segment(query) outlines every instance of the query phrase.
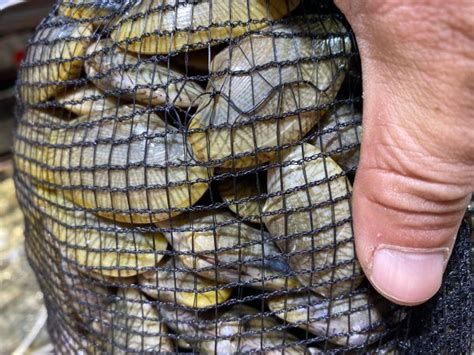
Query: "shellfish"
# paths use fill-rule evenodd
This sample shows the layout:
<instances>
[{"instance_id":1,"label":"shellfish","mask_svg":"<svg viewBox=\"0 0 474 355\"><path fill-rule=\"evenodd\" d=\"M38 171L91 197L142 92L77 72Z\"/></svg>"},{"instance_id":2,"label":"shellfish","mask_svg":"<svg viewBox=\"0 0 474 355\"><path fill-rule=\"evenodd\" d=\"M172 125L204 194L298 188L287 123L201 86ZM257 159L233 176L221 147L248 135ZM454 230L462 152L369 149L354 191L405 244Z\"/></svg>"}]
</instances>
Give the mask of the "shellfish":
<instances>
[{"instance_id":1,"label":"shellfish","mask_svg":"<svg viewBox=\"0 0 474 355\"><path fill-rule=\"evenodd\" d=\"M274 158L283 145L293 143L302 138L319 120L323 111L323 107L334 99L343 81L348 65L351 42L346 29L340 23L332 19L309 18L276 25L244 38L237 45L228 47L219 53L212 61L212 76L205 91L210 95L203 97L190 123L188 140L191 145L196 161L211 162L216 166L228 168L238 168L258 165ZM323 38L313 39L316 35ZM336 37L328 33L337 33Z\"/></svg>"},{"instance_id":2,"label":"shellfish","mask_svg":"<svg viewBox=\"0 0 474 355\"><path fill-rule=\"evenodd\" d=\"M355 249L351 221L351 213L349 197L351 192L351 185L347 178L342 175L342 170L332 159L323 157L318 149L309 143L286 150L282 157L281 167L272 168L267 172L267 193L275 195L268 198L263 208L264 213L263 220L272 236L280 239L277 244L287 257L289 264L303 285L311 287L315 292L328 297L354 289L362 280L362 269L355 257Z\"/></svg>"},{"instance_id":3,"label":"shellfish","mask_svg":"<svg viewBox=\"0 0 474 355\"><path fill-rule=\"evenodd\" d=\"M129 10L127 15L116 23L117 28L111 33L111 38L129 50L143 54L164 54L187 47L192 49L214 44L239 36L248 31L264 27L268 22L285 16L299 4L300 0L251 0L241 1L207 0L192 2L182 2L178 0L142 0Z\"/></svg>"}]
</instances>

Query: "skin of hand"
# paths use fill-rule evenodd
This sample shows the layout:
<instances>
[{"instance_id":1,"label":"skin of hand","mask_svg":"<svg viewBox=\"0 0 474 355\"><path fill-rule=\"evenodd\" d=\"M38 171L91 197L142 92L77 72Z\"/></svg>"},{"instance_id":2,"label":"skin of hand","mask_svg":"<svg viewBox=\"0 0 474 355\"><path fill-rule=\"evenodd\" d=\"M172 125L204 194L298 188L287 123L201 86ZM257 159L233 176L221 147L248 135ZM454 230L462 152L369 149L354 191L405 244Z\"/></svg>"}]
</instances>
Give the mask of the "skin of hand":
<instances>
[{"instance_id":1,"label":"skin of hand","mask_svg":"<svg viewBox=\"0 0 474 355\"><path fill-rule=\"evenodd\" d=\"M364 140L361 149L361 158L354 186L353 205L354 228L358 258L372 285L387 298L399 304L416 305L428 300L438 291L464 212L474 188L474 2L457 0L336 0L337 5L347 18L355 33L362 61L363 87Z\"/></svg>"}]
</instances>

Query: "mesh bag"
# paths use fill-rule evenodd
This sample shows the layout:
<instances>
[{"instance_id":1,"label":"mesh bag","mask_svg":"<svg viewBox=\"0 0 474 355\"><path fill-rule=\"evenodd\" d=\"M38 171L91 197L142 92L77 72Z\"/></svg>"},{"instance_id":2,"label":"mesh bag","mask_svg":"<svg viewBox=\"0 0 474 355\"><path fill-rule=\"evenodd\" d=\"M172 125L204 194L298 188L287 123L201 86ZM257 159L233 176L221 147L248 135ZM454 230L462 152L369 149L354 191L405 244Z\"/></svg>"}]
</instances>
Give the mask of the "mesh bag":
<instances>
[{"instance_id":1,"label":"mesh bag","mask_svg":"<svg viewBox=\"0 0 474 355\"><path fill-rule=\"evenodd\" d=\"M390 303L371 289L355 257L351 219L351 186L357 166L362 129L360 64L355 39L345 19L330 2L305 0L133 1L103 0L60 0L36 31L19 74L15 157L17 194L26 218L26 251L46 298L49 331L58 353L95 352L303 353L376 352L469 352L472 313L469 229L463 225L441 292L424 306L407 309Z\"/></svg>"}]
</instances>

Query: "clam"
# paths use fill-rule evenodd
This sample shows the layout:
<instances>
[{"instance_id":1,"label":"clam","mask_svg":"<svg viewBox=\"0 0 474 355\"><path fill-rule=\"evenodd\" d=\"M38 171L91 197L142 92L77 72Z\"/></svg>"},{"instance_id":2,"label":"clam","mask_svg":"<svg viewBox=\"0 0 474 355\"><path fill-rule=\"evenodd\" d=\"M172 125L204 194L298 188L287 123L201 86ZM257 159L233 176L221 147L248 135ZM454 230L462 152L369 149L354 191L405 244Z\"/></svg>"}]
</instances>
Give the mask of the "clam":
<instances>
[{"instance_id":1,"label":"clam","mask_svg":"<svg viewBox=\"0 0 474 355\"><path fill-rule=\"evenodd\" d=\"M220 195L223 201L229 203L228 208L237 215L242 218L251 222L261 223L261 212L265 199L260 196L266 194L266 182L262 181L261 177L256 175L231 178L219 182L217 186Z\"/></svg>"},{"instance_id":2,"label":"clam","mask_svg":"<svg viewBox=\"0 0 474 355\"><path fill-rule=\"evenodd\" d=\"M268 27L258 34L253 34L243 39L235 46L230 46L219 53L212 61L212 75L206 90L210 95L203 97L190 123L189 140L196 160L206 162L211 161L214 165L229 168L238 168L258 165L274 158L282 145L293 143L302 138L320 119L324 105L330 103L336 96L344 78L348 66L351 43L347 30L336 20L328 18L322 21L317 18L306 18Z\"/></svg>"},{"instance_id":3,"label":"clam","mask_svg":"<svg viewBox=\"0 0 474 355\"><path fill-rule=\"evenodd\" d=\"M122 106L115 109L88 115L69 121L65 121L45 112L31 109L26 111L19 123L15 145L16 153L15 160L18 170L33 177L37 183L51 182L67 188L63 191L67 198L84 207L99 209L98 214L122 222L147 223L168 218L180 211L165 211L170 208L183 208L195 203L207 189L208 168L191 165L185 140L180 132L174 130L153 113L147 113L139 106ZM156 213L149 209L162 209Z\"/></svg>"},{"instance_id":4,"label":"clam","mask_svg":"<svg viewBox=\"0 0 474 355\"><path fill-rule=\"evenodd\" d=\"M68 123L49 113L34 109L26 109L22 116L18 121L14 145L15 154L14 159L15 165L18 173L25 178L31 179L32 183L41 184L47 182L50 170L47 165L48 159L48 142L52 129L65 125Z\"/></svg>"},{"instance_id":5,"label":"clam","mask_svg":"<svg viewBox=\"0 0 474 355\"><path fill-rule=\"evenodd\" d=\"M94 330L100 334L104 334L109 344L107 344L108 353L120 354L139 353L175 353L175 347L172 340L169 336L167 327L161 320L157 310L137 289L131 288L127 288L118 290L118 296L115 302L110 303L104 312L106 314L102 319L98 319L93 325Z\"/></svg>"},{"instance_id":6,"label":"clam","mask_svg":"<svg viewBox=\"0 0 474 355\"><path fill-rule=\"evenodd\" d=\"M342 105L330 111L320 123L320 134L311 140L311 143L318 147L321 147L321 151L330 155L331 158L338 163L344 171L354 170L357 167L360 155L360 145L362 138L361 113L351 105Z\"/></svg>"},{"instance_id":7,"label":"clam","mask_svg":"<svg viewBox=\"0 0 474 355\"><path fill-rule=\"evenodd\" d=\"M114 298L115 290L103 283L93 278L87 273L80 273L78 268L74 264L61 261L60 276L63 281L62 285L65 291L68 305L70 305L80 319L87 323L95 319L100 317L104 307Z\"/></svg>"},{"instance_id":8,"label":"clam","mask_svg":"<svg viewBox=\"0 0 474 355\"><path fill-rule=\"evenodd\" d=\"M76 354L80 355L98 353L105 353L105 348L104 348L101 340L90 334L85 335L80 333L75 329L65 325L52 327L49 333L54 346L55 354L66 354L64 355Z\"/></svg>"},{"instance_id":9,"label":"clam","mask_svg":"<svg viewBox=\"0 0 474 355\"><path fill-rule=\"evenodd\" d=\"M167 241L160 233L146 233L135 230L132 226L101 219L92 213L83 210L67 200L59 192L38 187L36 190L38 195L33 197L33 201L42 214L42 226L59 246L63 257L83 270L94 270L102 275L113 277L127 277L139 274L156 265L163 257L167 248Z\"/></svg>"},{"instance_id":10,"label":"clam","mask_svg":"<svg viewBox=\"0 0 474 355\"><path fill-rule=\"evenodd\" d=\"M351 210L349 198L351 191L351 186L341 169L331 158L323 157L318 149L309 143L290 148L282 155L282 166L269 169L267 179L267 190L270 195L263 208L263 220L272 236L279 239L277 244L287 257L289 264L303 285L309 286L316 292L324 296L332 296L354 289L362 279L360 266L356 259L351 220Z\"/></svg>"},{"instance_id":11,"label":"clam","mask_svg":"<svg viewBox=\"0 0 474 355\"><path fill-rule=\"evenodd\" d=\"M311 293L290 294L269 299L268 305L273 314L288 323L293 324L318 336L322 340L327 340L332 343L344 346L355 346L373 343L377 341L386 334L388 327L396 322L400 322L404 317L404 312L389 302L380 298L373 298L369 296L368 292L358 291L354 294L341 296L334 299L323 299Z\"/></svg>"},{"instance_id":12,"label":"clam","mask_svg":"<svg viewBox=\"0 0 474 355\"><path fill-rule=\"evenodd\" d=\"M116 107L119 103L118 99L107 95L93 85L89 84L88 85L70 90L56 97L56 102L66 109L79 116L88 115L99 115L102 111L111 109Z\"/></svg>"},{"instance_id":13,"label":"clam","mask_svg":"<svg viewBox=\"0 0 474 355\"><path fill-rule=\"evenodd\" d=\"M227 300L233 291L229 288L221 288L211 281L194 274L187 270L178 259L170 257L166 261L162 262L156 270L149 271L140 275L139 280L142 292L153 298L166 302L177 303L188 307L201 308L211 307Z\"/></svg>"},{"instance_id":14,"label":"clam","mask_svg":"<svg viewBox=\"0 0 474 355\"><path fill-rule=\"evenodd\" d=\"M91 40L93 33L92 25L88 24L64 22L60 19L55 19L46 26L37 31L28 49L19 74L20 80L20 95L23 102L29 104L35 104L44 101L62 91L71 80L79 78L82 69L84 64L84 56Z\"/></svg>"},{"instance_id":15,"label":"clam","mask_svg":"<svg viewBox=\"0 0 474 355\"><path fill-rule=\"evenodd\" d=\"M193 205L207 190L208 168L194 165L189 156L185 138L181 132L164 122L160 117L139 106L121 106L103 112L99 115L88 115L69 121L67 127L50 131L49 142L53 147L48 149L48 179L62 189L66 197L81 206L93 209L101 216L121 222L144 223L164 220L182 212L176 209L186 208Z\"/></svg>"},{"instance_id":16,"label":"clam","mask_svg":"<svg viewBox=\"0 0 474 355\"><path fill-rule=\"evenodd\" d=\"M229 287L235 285L249 286L272 290L299 287L297 280L288 276L291 271L288 266L282 259L282 255L269 237L268 233L252 227L234 219L231 213L216 211L213 212L198 212L186 213L169 220L158 223L164 234L173 247L185 267L201 276L219 283L228 283Z\"/></svg>"},{"instance_id":17,"label":"clam","mask_svg":"<svg viewBox=\"0 0 474 355\"><path fill-rule=\"evenodd\" d=\"M272 354L301 354L305 353L305 347L297 344L299 340L291 334L283 330L275 318L270 316L263 316L254 308L244 305L238 304L226 311L203 313L197 314L196 312L165 306L159 310L163 320L181 339L187 343L189 348L203 354L232 354L249 353Z\"/></svg>"},{"instance_id":18,"label":"clam","mask_svg":"<svg viewBox=\"0 0 474 355\"><path fill-rule=\"evenodd\" d=\"M59 13L60 15L80 20L91 19L94 25L101 25L110 21L112 15L120 10L124 5L124 0L62 0L62 1L59 7ZM129 1L130 0L126 0L125 3Z\"/></svg>"},{"instance_id":19,"label":"clam","mask_svg":"<svg viewBox=\"0 0 474 355\"><path fill-rule=\"evenodd\" d=\"M105 91L114 91L116 95L147 105L155 105L164 106L168 104L183 108L197 106L204 90L198 84L186 78L185 75L170 68L166 61L156 61L149 58L140 58L118 48L108 40L102 40L88 47L87 53L88 59L85 65L87 76L97 87Z\"/></svg>"},{"instance_id":20,"label":"clam","mask_svg":"<svg viewBox=\"0 0 474 355\"><path fill-rule=\"evenodd\" d=\"M299 4L300 0L263 0L229 1L225 0L185 2L177 0L143 0L130 9L125 17L117 21L117 27L111 34L112 40L117 41L126 49L143 54L164 54L184 48L196 49L223 42L241 35L251 30L255 30L263 27L271 21L278 19L286 15Z\"/></svg>"}]
</instances>

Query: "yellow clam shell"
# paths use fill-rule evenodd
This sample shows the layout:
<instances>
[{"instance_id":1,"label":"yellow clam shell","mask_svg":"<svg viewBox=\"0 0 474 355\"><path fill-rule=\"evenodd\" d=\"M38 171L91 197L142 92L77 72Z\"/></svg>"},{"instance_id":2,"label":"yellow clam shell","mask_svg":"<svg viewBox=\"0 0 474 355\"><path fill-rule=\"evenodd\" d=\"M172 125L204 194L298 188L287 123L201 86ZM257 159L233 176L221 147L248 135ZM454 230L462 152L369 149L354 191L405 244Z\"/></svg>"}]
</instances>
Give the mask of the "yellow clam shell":
<instances>
[{"instance_id":1,"label":"yellow clam shell","mask_svg":"<svg viewBox=\"0 0 474 355\"><path fill-rule=\"evenodd\" d=\"M114 289L103 283L91 277L91 272L86 273L82 272L72 263L67 263L64 258L60 264L59 275L67 298L67 302L76 313L78 317L86 323L90 322L95 318L100 317L101 311L114 296ZM122 280L117 278L113 279Z\"/></svg>"},{"instance_id":2,"label":"yellow clam shell","mask_svg":"<svg viewBox=\"0 0 474 355\"><path fill-rule=\"evenodd\" d=\"M62 120L48 113L32 109L26 110L19 122L15 142L15 162L19 173L32 178L34 183L43 184L52 183L63 192L67 198L81 206L97 210L98 215L121 222L146 223L167 219L181 212L175 209L190 207L204 194L208 187L207 181L213 170L194 165L191 161L183 134L167 124L153 113L146 113L143 107L122 106L117 108L84 116L68 121Z\"/></svg>"},{"instance_id":3,"label":"yellow clam shell","mask_svg":"<svg viewBox=\"0 0 474 355\"><path fill-rule=\"evenodd\" d=\"M56 97L56 100L61 106L79 116L95 114L99 116L102 111L112 109L119 105L118 99L107 95L93 85L89 84L88 85L70 90Z\"/></svg>"},{"instance_id":4,"label":"yellow clam shell","mask_svg":"<svg viewBox=\"0 0 474 355\"><path fill-rule=\"evenodd\" d=\"M208 168L193 165L186 149L186 142L182 133L166 123L155 114L149 112L138 106L122 106L105 112L95 117L84 116L69 122L69 126L51 131L49 143L56 146L48 149L49 180L62 188L68 199L83 207L97 209L97 214L120 222L145 223L164 220L181 212L172 209L190 207L207 191Z\"/></svg>"},{"instance_id":5,"label":"yellow clam shell","mask_svg":"<svg viewBox=\"0 0 474 355\"><path fill-rule=\"evenodd\" d=\"M394 305L383 299L370 297L367 292L356 291L355 295L345 295L336 299L326 299L320 298L313 294L304 293L298 294L291 294L275 297L268 300L268 305L273 314L286 322L291 323L318 336L326 338L329 342L343 346L357 346L376 342L383 336L388 322L400 322L405 316L404 312L396 309Z\"/></svg>"},{"instance_id":6,"label":"yellow clam shell","mask_svg":"<svg viewBox=\"0 0 474 355\"><path fill-rule=\"evenodd\" d=\"M93 325L94 331L105 335L105 339L109 342L106 346L109 353L119 354L142 353L147 353L149 352L157 354L170 353L175 353L175 347L171 338L168 334L167 326L162 322L156 307L149 302L141 292L133 288L125 288L118 291L117 300L113 302L104 310L102 319L98 319Z\"/></svg>"},{"instance_id":7,"label":"yellow clam shell","mask_svg":"<svg viewBox=\"0 0 474 355\"><path fill-rule=\"evenodd\" d=\"M341 168L331 159L318 156L321 152L312 144L304 144L287 150L282 157L282 166L270 169L267 176L267 189L269 194L277 194L268 198L264 206L264 223L273 237L286 237L277 243L281 250L288 255L290 265L303 285L310 286L315 292L328 297L354 289L362 280L362 271L356 258L351 221L351 213L349 197L351 190L350 182L342 174Z\"/></svg>"},{"instance_id":8,"label":"yellow clam shell","mask_svg":"<svg viewBox=\"0 0 474 355\"><path fill-rule=\"evenodd\" d=\"M212 60L212 71L214 75L210 78L206 91L209 95L203 97L199 106L189 125L189 140L196 160L206 162L212 161L214 165L227 168L239 168L259 165L278 156L277 150L283 145L296 142L304 136L319 120L323 111L320 107L334 100L345 76L349 60L347 55L351 50L351 42L346 29L337 21L333 19L321 20L315 17L302 20L292 20L284 24L279 24L263 29L262 33L250 35L241 40L238 45L225 48ZM316 40L307 34L323 36ZM338 36L330 36L329 33L338 33Z\"/></svg>"},{"instance_id":9,"label":"yellow clam shell","mask_svg":"<svg viewBox=\"0 0 474 355\"><path fill-rule=\"evenodd\" d=\"M188 307L199 308L204 308L219 304L225 301L231 296L232 290L229 288L221 289L218 285L207 279L203 278L183 269L184 267L181 263L178 258L170 258L159 265L161 269L154 270L144 273L139 276L139 281L142 291L149 296L162 301L177 303ZM207 291L201 291L205 289L212 289Z\"/></svg>"},{"instance_id":10,"label":"yellow clam shell","mask_svg":"<svg viewBox=\"0 0 474 355\"><path fill-rule=\"evenodd\" d=\"M228 208L237 215L251 222L260 223L261 221L261 212L265 199L259 198L259 196L266 193L266 182L258 180L256 175L252 175L250 176L231 178L218 182L218 190L223 201L229 203Z\"/></svg>"},{"instance_id":11,"label":"yellow clam shell","mask_svg":"<svg viewBox=\"0 0 474 355\"><path fill-rule=\"evenodd\" d=\"M48 162L48 145L49 139L52 129L59 127L68 123L49 113L34 109L27 109L18 121L15 139L14 140L14 148L15 152L14 159L15 164L18 174L24 178L36 184L43 184L48 182L48 176L51 171L47 164Z\"/></svg>"},{"instance_id":12,"label":"yellow clam shell","mask_svg":"<svg viewBox=\"0 0 474 355\"><path fill-rule=\"evenodd\" d=\"M273 242L269 238L268 233L240 222L229 212L214 211L216 212L201 212L185 213L170 220L157 223L170 243L178 254L181 261L186 267L199 275L215 282L249 286L271 290L299 287L299 282L295 279L284 275L291 271Z\"/></svg>"},{"instance_id":13,"label":"yellow clam shell","mask_svg":"<svg viewBox=\"0 0 474 355\"><path fill-rule=\"evenodd\" d=\"M224 0L208 1L184 2L177 0L143 0L130 9L125 18L120 20L111 35L112 40L120 42L123 47L135 52L145 54L165 54L189 46L193 47L201 44L197 47L207 46L212 41L224 40L237 37L249 31L264 27L270 21L278 19L286 15L299 4L300 0L264 0L228 1Z\"/></svg>"},{"instance_id":14,"label":"yellow clam shell","mask_svg":"<svg viewBox=\"0 0 474 355\"><path fill-rule=\"evenodd\" d=\"M340 165L343 170L348 171L356 168L360 157L360 144L362 140L361 112L351 105L342 105L328 112L326 116L320 121L320 134L313 138L310 142L321 149L321 151L330 155L330 157Z\"/></svg>"},{"instance_id":15,"label":"yellow clam shell","mask_svg":"<svg viewBox=\"0 0 474 355\"><path fill-rule=\"evenodd\" d=\"M169 104L179 107L186 108L198 105L203 90L197 83L185 78L184 74L168 67L167 61L159 62L152 61L148 58L138 57L112 45L111 40L102 40L88 47L87 54L90 58L86 62L85 67L88 78L99 88L105 91L110 90L116 90L121 97L146 105L161 105Z\"/></svg>"},{"instance_id":16,"label":"yellow clam shell","mask_svg":"<svg viewBox=\"0 0 474 355\"><path fill-rule=\"evenodd\" d=\"M93 34L93 28L91 24L71 23L62 23L58 18L49 24L53 27L46 27L39 29L33 39L33 43L28 48L25 59L19 74L20 80L20 95L23 102L29 104L35 104L46 100L64 89L65 85L68 81L79 77L85 60L80 56L84 56Z\"/></svg>"},{"instance_id":17,"label":"yellow clam shell","mask_svg":"<svg viewBox=\"0 0 474 355\"><path fill-rule=\"evenodd\" d=\"M35 205L39 207L42 214L42 222L45 229L58 243L64 257L74 261L82 270L91 269L106 276L115 277L129 277L146 271L146 268L154 266L162 259L167 246L167 240L159 233L144 233L134 230L133 226L120 224L101 219L90 212L84 211L64 198L60 192L37 187L38 195L33 198Z\"/></svg>"},{"instance_id":18,"label":"yellow clam shell","mask_svg":"<svg viewBox=\"0 0 474 355\"><path fill-rule=\"evenodd\" d=\"M167 306L160 307L160 313L164 322L185 341L189 344L186 348L191 348L195 351L204 354L229 354L252 353L263 353L263 348L265 354L281 354L284 349L284 354L305 354L305 347L298 344L298 338L284 330L276 329L279 325L277 319L271 316L262 317L254 307L238 304L225 311L204 313L198 315L194 312Z\"/></svg>"},{"instance_id":19,"label":"yellow clam shell","mask_svg":"<svg viewBox=\"0 0 474 355\"><path fill-rule=\"evenodd\" d=\"M59 7L59 14L68 17L79 20L91 19L94 25L101 25L110 21L113 13L118 11L123 5L123 1L119 0L62 0L62 1ZM105 17L102 20L101 17Z\"/></svg>"}]
</instances>

